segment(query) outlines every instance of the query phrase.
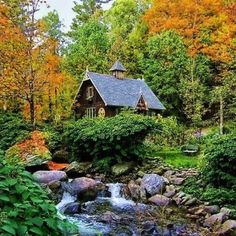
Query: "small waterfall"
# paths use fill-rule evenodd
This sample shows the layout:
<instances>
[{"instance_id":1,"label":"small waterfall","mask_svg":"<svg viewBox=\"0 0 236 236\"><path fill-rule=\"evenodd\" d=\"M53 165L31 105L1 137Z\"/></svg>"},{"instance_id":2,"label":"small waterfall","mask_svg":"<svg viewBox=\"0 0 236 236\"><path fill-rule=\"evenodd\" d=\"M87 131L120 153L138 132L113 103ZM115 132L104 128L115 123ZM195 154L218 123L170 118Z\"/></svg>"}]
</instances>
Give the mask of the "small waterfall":
<instances>
[{"instance_id":1,"label":"small waterfall","mask_svg":"<svg viewBox=\"0 0 236 236\"><path fill-rule=\"evenodd\" d=\"M108 190L111 194L111 198L121 198L121 190L122 184L118 183L114 183L116 184L108 184L109 188Z\"/></svg>"},{"instance_id":2,"label":"small waterfall","mask_svg":"<svg viewBox=\"0 0 236 236\"><path fill-rule=\"evenodd\" d=\"M116 184L110 184L108 185L109 187L108 191L112 194L111 195L110 201L113 206L113 207L117 208L121 210L134 210L134 206L137 204L134 201L125 199L126 198L122 197L122 186L124 186L125 185L118 183L114 183Z\"/></svg>"},{"instance_id":3,"label":"small waterfall","mask_svg":"<svg viewBox=\"0 0 236 236\"><path fill-rule=\"evenodd\" d=\"M63 208L65 206L69 203L75 202L77 198L76 196L73 196L69 193L65 191L63 194L62 199L60 202L60 203L57 204L56 207L58 209L59 213Z\"/></svg>"}]
</instances>

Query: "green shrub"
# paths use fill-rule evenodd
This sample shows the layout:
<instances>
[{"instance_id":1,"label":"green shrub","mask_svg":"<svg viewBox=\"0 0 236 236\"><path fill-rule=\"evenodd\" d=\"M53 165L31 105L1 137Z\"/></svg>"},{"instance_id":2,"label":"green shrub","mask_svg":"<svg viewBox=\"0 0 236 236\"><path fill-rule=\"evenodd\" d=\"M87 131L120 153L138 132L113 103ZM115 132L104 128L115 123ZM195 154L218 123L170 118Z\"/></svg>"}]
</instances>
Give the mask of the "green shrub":
<instances>
[{"instance_id":1,"label":"green shrub","mask_svg":"<svg viewBox=\"0 0 236 236\"><path fill-rule=\"evenodd\" d=\"M160 116L158 116L157 119L158 123L163 126L162 132L161 132L157 134L152 137L153 139L154 144L161 147L176 147L185 143L186 138L187 138L185 134L185 130L184 126L179 123L176 118L177 117L168 117L164 118Z\"/></svg>"},{"instance_id":2,"label":"green shrub","mask_svg":"<svg viewBox=\"0 0 236 236\"><path fill-rule=\"evenodd\" d=\"M222 136L218 136L214 137L206 148L205 153L205 166L202 172L203 177L206 182L213 185L213 186L217 187L236 188L236 136L228 135L224 135Z\"/></svg>"},{"instance_id":3,"label":"green shrub","mask_svg":"<svg viewBox=\"0 0 236 236\"><path fill-rule=\"evenodd\" d=\"M236 191L232 189L228 189L223 187L217 188L214 187L208 184L204 183L204 181L198 182L201 176L197 176L199 177L192 177L187 179L184 184L183 191L194 196L203 201L211 202L209 203L211 204L216 204L221 206L230 205L230 207L236 205Z\"/></svg>"},{"instance_id":4,"label":"green shrub","mask_svg":"<svg viewBox=\"0 0 236 236\"><path fill-rule=\"evenodd\" d=\"M105 158L105 162L99 164L106 165L109 159L109 163L119 160L137 160L137 158L143 157L145 150L142 145L146 136L156 128L160 127L154 119L146 116L134 114L130 112L124 112L114 117L102 119L103 118L89 119L82 119L78 121L69 123L65 126L64 137L64 142L72 154L73 158L76 159L81 158L93 160L96 162Z\"/></svg>"},{"instance_id":5,"label":"green shrub","mask_svg":"<svg viewBox=\"0 0 236 236\"><path fill-rule=\"evenodd\" d=\"M43 191L40 186L33 181L30 173L23 170L20 166L15 167L7 165L2 161L0 163L0 235L5 236L15 235L19 236L40 235L44 236L50 235L52 236L57 235L61 235L70 229L70 225L62 221L57 217L57 213L54 205L48 198L46 192Z\"/></svg>"},{"instance_id":6,"label":"green shrub","mask_svg":"<svg viewBox=\"0 0 236 236\"><path fill-rule=\"evenodd\" d=\"M5 150L6 150L17 142L23 139L28 135L31 130L31 127L18 115L10 113L2 113L1 111L0 116L0 149Z\"/></svg>"}]
</instances>

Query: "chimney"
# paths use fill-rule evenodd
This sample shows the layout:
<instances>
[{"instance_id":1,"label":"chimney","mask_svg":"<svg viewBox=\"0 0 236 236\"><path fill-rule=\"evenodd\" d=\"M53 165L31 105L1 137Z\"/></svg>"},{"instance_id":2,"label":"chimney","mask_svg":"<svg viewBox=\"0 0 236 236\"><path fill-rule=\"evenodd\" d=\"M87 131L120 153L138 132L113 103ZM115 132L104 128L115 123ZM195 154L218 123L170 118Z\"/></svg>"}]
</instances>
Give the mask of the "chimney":
<instances>
[{"instance_id":1,"label":"chimney","mask_svg":"<svg viewBox=\"0 0 236 236\"><path fill-rule=\"evenodd\" d=\"M124 66L118 61L120 60L117 60L111 68L110 71L111 71L113 76L114 76L118 79L124 79L124 74L126 70Z\"/></svg>"}]
</instances>

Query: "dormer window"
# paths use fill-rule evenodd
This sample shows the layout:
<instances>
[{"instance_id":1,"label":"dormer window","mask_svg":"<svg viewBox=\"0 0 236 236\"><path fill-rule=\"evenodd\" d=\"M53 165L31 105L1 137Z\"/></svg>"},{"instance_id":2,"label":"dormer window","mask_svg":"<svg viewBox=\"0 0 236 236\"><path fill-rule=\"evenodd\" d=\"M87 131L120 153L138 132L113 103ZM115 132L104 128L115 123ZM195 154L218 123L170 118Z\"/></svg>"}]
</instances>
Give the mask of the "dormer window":
<instances>
[{"instance_id":1,"label":"dormer window","mask_svg":"<svg viewBox=\"0 0 236 236\"><path fill-rule=\"evenodd\" d=\"M86 95L86 99L89 100L93 98L94 94L94 87L92 86L88 87L87 88Z\"/></svg>"}]
</instances>

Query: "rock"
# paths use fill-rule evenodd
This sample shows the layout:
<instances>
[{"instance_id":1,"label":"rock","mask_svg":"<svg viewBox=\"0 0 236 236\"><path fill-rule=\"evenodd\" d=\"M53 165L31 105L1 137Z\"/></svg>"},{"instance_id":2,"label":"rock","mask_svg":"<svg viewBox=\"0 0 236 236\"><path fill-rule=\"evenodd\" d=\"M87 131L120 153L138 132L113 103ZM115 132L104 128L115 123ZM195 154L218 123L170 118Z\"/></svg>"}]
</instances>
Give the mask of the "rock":
<instances>
[{"instance_id":1,"label":"rock","mask_svg":"<svg viewBox=\"0 0 236 236\"><path fill-rule=\"evenodd\" d=\"M205 206L205 208L204 208L206 212L212 214L216 214L220 212L220 210L219 206L215 205L211 205L209 206Z\"/></svg>"},{"instance_id":2,"label":"rock","mask_svg":"<svg viewBox=\"0 0 236 236\"><path fill-rule=\"evenodd\" d=\"M62 149L57 151L52 155L52 161L60 163L68 163L69 155L69 154L66 150Z\"/></svg>"},{"instance_id":3,"label":"rock","mask_svg":"<svg viewBox=\"0 0 236 236\"><path fill-rule=\"evenodd\" d=\"M204 225L210 227L216 224L221 224L223 221L224 220L226 219L226 214L221 212L217 214L215 214L209 217L205 220Z\"/></svg>"},{"instance_id":4,"label":"rock","mask_svg":"<svg viewBox=\"0 0 236 236\"><path fill-rule=\"evenodd\" d=\"M169 198L173 197L174 196L176 192L174 191L168 191L170 192L165 192L163 195Z\"/></svg>"},{"instance_id":5,"label":"rock","mask_svg":"<svg viewBox=\"0 0 236 236\"><path fill-rule=\"evenodd\" d=\"M108 223L112 223L114 221L116 222L121 220L121 217L110 211L107 211L101 216L100 221L103 222Z\"/></svg>"},{"instance_id":6,"label":"rock","mask_svg":"<svg viewBox=\"0 0 236 236\"><path fill-rule=\"evenodd\" d=\"M200 218L199 217L198 215L190 214L186 214L187 219L188 218L193 219L195 220Z\"/></svg>"},{"instance_id":7,"label":"rock","mask_svg":"<svg viewBox=\"0 0 236 236\"><path fill-rule=\"evenodd\" d=\"M169 197L169 198L174 196L176 192L176 190L174 186L172 185L168 185L170 186L166 186L166 193L165 191L164 196Z\"/></svg>"},{"instance_id":8,"label":"rock","mask_svg":"<svg viewBox=\"0 0 236 236\"><path fill-rule=\"evenodd\" d=\"M190 206L195 204L197 201L197 199L196 198L192 198L190 199L186 202L185 203L184 205L186 206Z\"/></svg>"},{"instance_id":9,"label":"rock","mask_svg":"<svg viewBox=\"0 0 236 236\"><path fill-rule=\"evenodd\" d=\"M145 174L143 171L139 170L137 174L138 177L143 177Z\"/></svg>"},{"instance_id":10,"label":"rock","mask_svg":"<svg viewBox=\"0 0 236 236\"><path fill-rule=\"evenodd\" d=\"M226 234L228 235L229 233L233 233L233 235L236 235L236 221L234 220L227 220L227 222L226 220L220 228L217 235L226 235Z\"/></svg>"},{"instance_id":11,"label":"rock","mask_svg":"<svg viewBox=\"0 0 236 236\"><path fill-rule=\"evenodd\" d=\"M63 207L62 212L65 214L71 215L73 214L80 213L81 208L79 203L77 202L72 202L67 204Z\"/></svg>"},{"instance_id":12,"label":"rock","mask_svg":"<svg viewBox=\"0 0 236 236\"><path fill-rule=\"evenodd\" d=\"M48 187L52 190L59 189L61 185L61 182L57 180L57 181L50 182L48 185Z\"/></svg>"},{"instance_id":13,"label":"rock","mask_svg":"<svg viewBox=\"0 0 236 236\"><path fill-rule=\"evenodd\" d=\"M33 176L36 181L40 183L48 184L52 182L63 180L67 179L67 176L65 172L63 171L38 171L34 173Z\"/></svg>"},{"instance_id":14,"label":"rock","mask_svg":"<svg viewBox=\"0 0 236 236\"><path fill-rule=\"evenodd\" d=\"M148 199L148 201L153 203L157 205L158 206L165 206L170 204L170 200L169 198L159 194L157 194Z\"/></svg>"},{"instance_id":15,"label":"rock","mask_svg":"<svg viewBox=\"0 0 236 236\"><path fill-rule=\"evenodd\" d=\"M132 179L128 184L128 188L130 193L131 198L135 200L138 200L140 197L140 186L136 184Z\"/></svg>"},{"instance_id":16,"label":"rock","mask_svg":"<svg viewBox=\"0 0 236 236\"><path fill-rule=\"evenodd\" d=\"M154 174L163 175L165 171L165 168L162 166L152 169L152 173Z\"/></svg>"},{"instance_id":17,"label":"rock","mask_svg":"<svg viewBox=\"0 0 236 236\"><path fill-rule=\"evenodd\" d=\"M134 163L132 162L122 162L124 163L120 163L113 165L115 166L112 166L111 170L113 175L118 176L125 174L129 172L133 169L134 165Z\"/></svg>"},{"instance_id":18,"label":"rock","mask_svg":"<svg viewBox=\"0 0 236 236\"><path fill-rule=\"evenodd\" d=\"M232 213L236 211L236 210L224 207L223 206L220 210L220 212L224 213L228 216Z\"/></svg>"},{"instance_id":19,"label":"rock","mask_svg":"<svg viewBox=\"0 0 236 236\"><path fill-rule=\"evenodd\" d=\"M65 170L65 171L69 177L73 178L82 177L80 176L85 176L89 171L92 167L92 163L88 162L80 162L80 163L76 161L75 161L71 163L70 164Z\"/></svg>"},{"instance_id":20,"label":"rock","mask_svg":"<svg viewBox=\"0 0 236 236\"><path fill-rule=\"evenodd\" d=\"M164 192L165 184L164 179L160 176L156 174L145 174L141 182L141 186L149 195L154 196L152 195L158 194Z\"/></svg>"},{"instance_id":21,"label":"rock","mask_svg":"<svg viewBox=\"0 0 236 236\"><path fill-rule=\"evenodd\" d=\"M63 185L64 190L65 190L71 194L77 194L85 192L92 189L93 190L97 191L97 188L99 184L99 182L98 182L93 179L85 177L79 177L81 178L77 178L68 183Z\"/></svg>"},{"instance_id":22,"label":"rock","mask_svg":"<svg viewBox=\"0 0 236 236\"><path fill-rule=\"evenodd\" d=\"M171 176L175 174L175 171L171 170L167 170L164 174L163 176L169 179Z\"/></svg>"},{"instance_id":23,"label":"rock","mask_svg":"<svg viewBox=\"0 0 236 236\"><path fill-rule=\"evenodd\" d=\"M181 185L184 181L186 179L182 178L174 177L176 178L170 178L170 182L173 184L177 185Z\"/></svg>"}]
</instances>

